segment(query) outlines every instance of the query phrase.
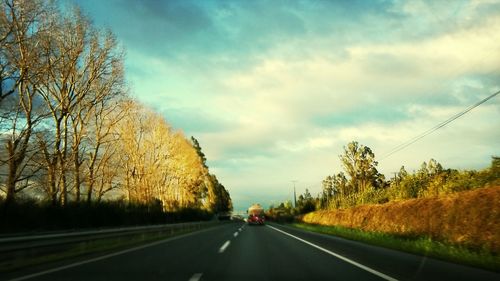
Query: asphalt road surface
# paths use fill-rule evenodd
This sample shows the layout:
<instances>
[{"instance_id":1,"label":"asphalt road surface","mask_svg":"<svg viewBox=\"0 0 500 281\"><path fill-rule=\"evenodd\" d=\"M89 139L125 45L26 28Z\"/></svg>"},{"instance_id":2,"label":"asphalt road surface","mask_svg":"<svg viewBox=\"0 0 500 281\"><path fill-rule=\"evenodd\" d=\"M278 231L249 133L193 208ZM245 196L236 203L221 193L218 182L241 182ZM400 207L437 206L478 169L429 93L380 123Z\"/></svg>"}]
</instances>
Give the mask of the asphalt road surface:
<instances>
[{"instance_id":1,"label":"asphalt road surface","mask_svg":"<svg viewBox=\"0 0 500 281\"><path fill-rule=\"evenodd\" d=\"M243 223L236 222L226 224L100 257L76 261L56 267L19 272L14 276L4 276L1 280L121 280L180 280L185 281L208 280L270 280L274 281L309 280L500 280L500 274L488 271L372 246L331 236L313 233L273 224L262 226L250 226Z\"/></svg>"}]
</instances>

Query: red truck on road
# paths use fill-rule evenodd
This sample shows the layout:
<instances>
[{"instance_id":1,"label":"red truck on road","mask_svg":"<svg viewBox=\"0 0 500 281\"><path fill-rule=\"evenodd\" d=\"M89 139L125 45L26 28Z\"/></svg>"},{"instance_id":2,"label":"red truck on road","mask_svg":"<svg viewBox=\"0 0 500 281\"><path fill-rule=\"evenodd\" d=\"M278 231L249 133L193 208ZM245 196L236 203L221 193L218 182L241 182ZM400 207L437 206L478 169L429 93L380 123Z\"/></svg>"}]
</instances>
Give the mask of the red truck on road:
<instances>
[{"instance_id":1,"label":"red truck on road","mask_svg":"<svg viewBox=\"0 0 500 281\"><path fill-rule=\"evenodd\" d=\"M247 222L250 225L256 224L259 225L264 225L265 221L264 210L261 206L260 204L253 204L247 211L248 215Z\"/></svg>"}]
</instances>

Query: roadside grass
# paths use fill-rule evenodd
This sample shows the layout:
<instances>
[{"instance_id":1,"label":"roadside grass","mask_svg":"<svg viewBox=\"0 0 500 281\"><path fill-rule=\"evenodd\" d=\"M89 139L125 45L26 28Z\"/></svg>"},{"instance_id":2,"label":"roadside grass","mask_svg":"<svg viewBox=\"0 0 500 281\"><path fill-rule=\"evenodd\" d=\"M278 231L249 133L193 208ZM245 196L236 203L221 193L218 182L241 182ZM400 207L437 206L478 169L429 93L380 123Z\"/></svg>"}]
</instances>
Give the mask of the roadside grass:
<instances>
[{"instance_id":1,"label":"roadside grass","mask_svg":"<svg viewBox=\"0 0 500 281\"><path fill-rule=\"evenodd\" d=\"M291 223L290 226L309 231L337 236L351 240L361 241L365 243L403 251L424 256L436 258L443 260L500 272L500 256L493 253L486 248L480 249L474 249L466 247L462 245L440 242L426 237L417 237L399 236L378 232L372 232L338 226L326 226L314 224L298 223Z\"/></svg>"}]
</instances>

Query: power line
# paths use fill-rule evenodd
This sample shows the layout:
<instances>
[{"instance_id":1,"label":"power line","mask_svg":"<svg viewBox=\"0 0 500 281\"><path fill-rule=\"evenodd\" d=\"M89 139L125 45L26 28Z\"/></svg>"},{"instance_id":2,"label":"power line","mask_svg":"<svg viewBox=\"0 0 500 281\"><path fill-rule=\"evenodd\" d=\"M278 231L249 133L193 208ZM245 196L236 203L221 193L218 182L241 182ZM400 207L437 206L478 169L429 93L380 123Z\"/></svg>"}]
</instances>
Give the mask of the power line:
<instances>
[{"instance_id":1,"label":"power line","mask_svg":"<svg viewBox=\"0 0 500 281\"><path fill-rule=\"evenodd\" d=\"M439 129L443 127L462 116L469 112L480 105L491 99L500 93L500 91L498 91L476 103L470 106L464 110L456 114L445 121L440 123L424 132L401 144L392 149L388 153L384 154L380 160L383 160L405 148L421 139Z\"/></svg>"}]
</instances>

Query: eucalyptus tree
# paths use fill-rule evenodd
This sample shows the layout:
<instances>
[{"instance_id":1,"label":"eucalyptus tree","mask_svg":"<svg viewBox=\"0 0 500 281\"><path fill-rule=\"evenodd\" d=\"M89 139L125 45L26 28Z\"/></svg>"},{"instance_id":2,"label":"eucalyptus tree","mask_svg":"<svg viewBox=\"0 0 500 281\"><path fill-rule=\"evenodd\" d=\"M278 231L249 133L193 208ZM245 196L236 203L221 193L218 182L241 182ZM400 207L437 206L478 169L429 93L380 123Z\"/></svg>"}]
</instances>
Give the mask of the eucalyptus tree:
<instances>
[{"instance_id":1,"label":"eucalyptus tree","mask_svg":"<svg viewBox=\"0 0 500 281\"><path fill-rule=\"evenodd\" d=\"M339 156L344 170L349 177L349 185L353 193L363 193L372 187L376 188L375 184L379 181L380 174L375 167L379 164L375 160L375 155L369 147L362 145L355 141L353 141L344 147L344 154Z\"/></svg>"}]
</instances>

